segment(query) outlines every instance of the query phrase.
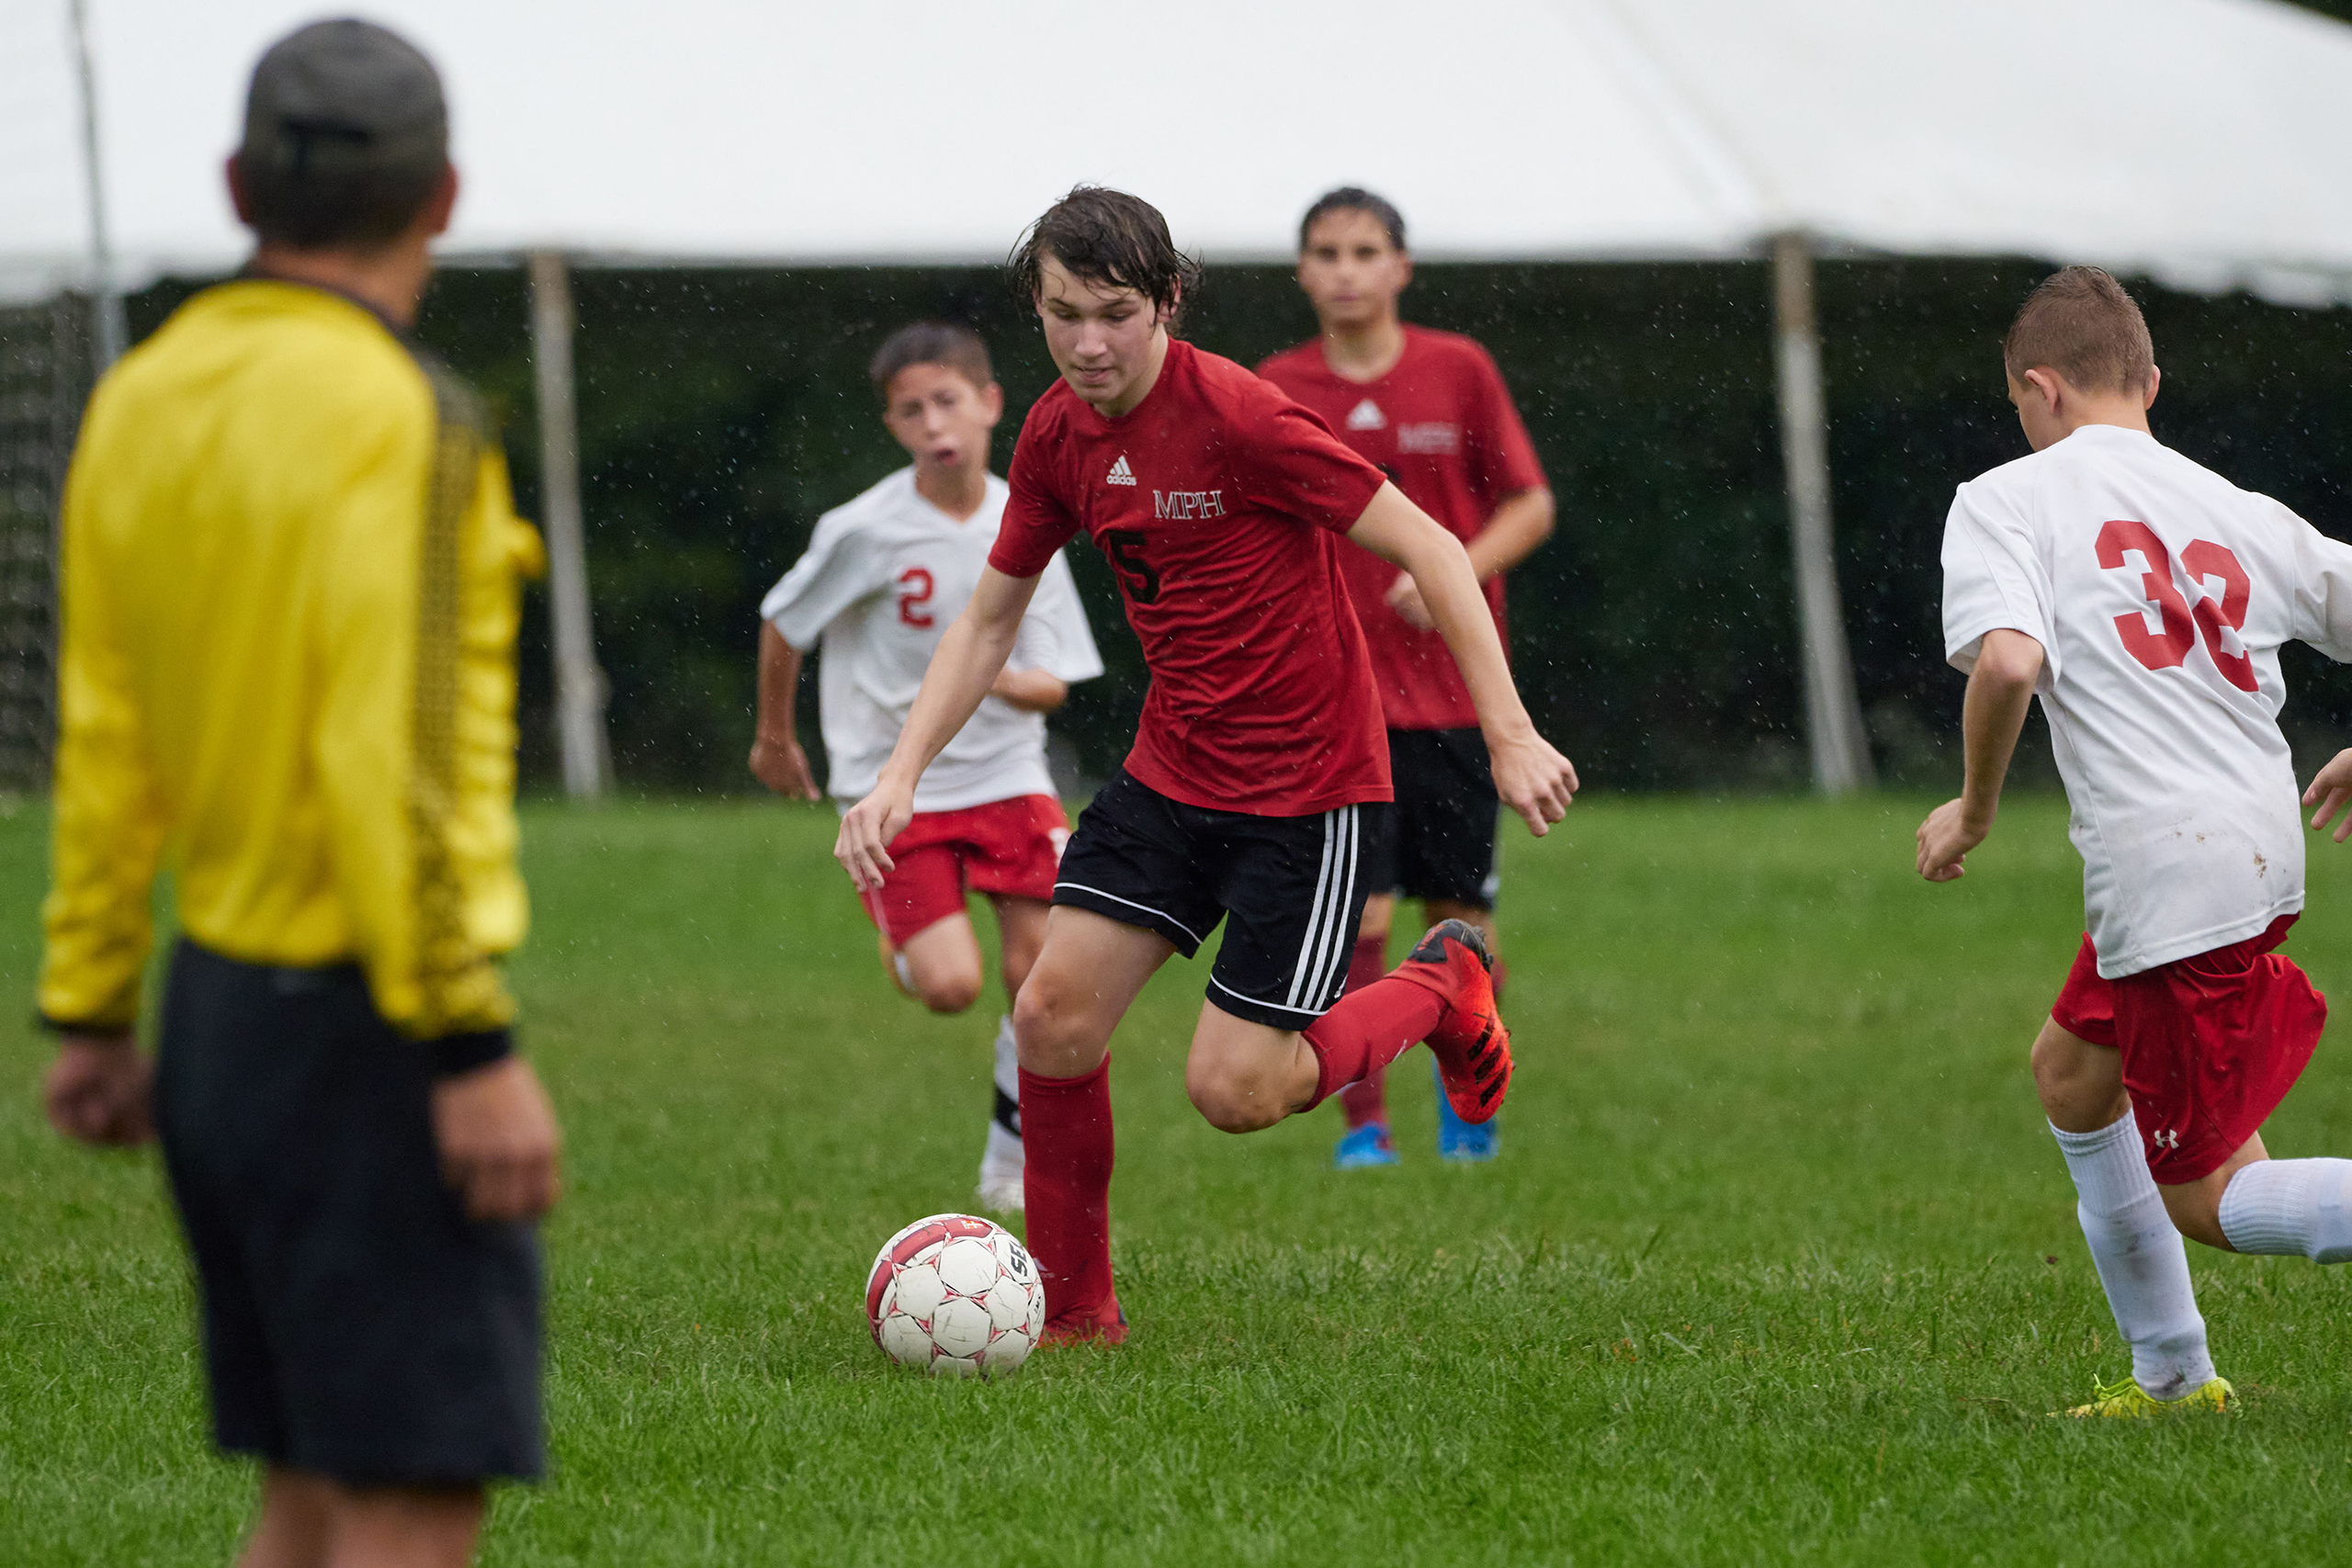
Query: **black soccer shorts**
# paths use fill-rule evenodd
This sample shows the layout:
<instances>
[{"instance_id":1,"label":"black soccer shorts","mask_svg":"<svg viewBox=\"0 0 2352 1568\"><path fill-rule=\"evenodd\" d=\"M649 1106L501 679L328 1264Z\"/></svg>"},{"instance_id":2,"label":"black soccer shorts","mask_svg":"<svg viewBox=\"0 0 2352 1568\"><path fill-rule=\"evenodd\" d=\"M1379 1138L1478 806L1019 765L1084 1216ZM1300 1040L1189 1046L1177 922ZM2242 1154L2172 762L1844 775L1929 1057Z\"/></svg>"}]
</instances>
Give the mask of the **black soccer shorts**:
<instances>
[{"instance_id":1,"label":"black soccer shorts","mask_svg":"<svg viewBox=\"0 0 2352 1568\"><path fill-rule=\"evenodd\" d=\"M1338 1001L1368 889L1360 870L1365 840L1383 829L1391 807L1385 802L1361 803L1303 817L1266 817L1192 806L1170 799L1131 778L1122 768L1086 807L1062 857L1052 900L1162 935L1189 959L1223 919L1226 931L1205 988L1211 1004L1234 1016L1284 1030L1301 1030Z\"/></svg>"},{"instance_id":2,"label":"black soccer shorts","mask_svg":"<svg viewBox=\"0 0 2352 1568\"><path fill-rule=\"evenodd\" d=\"M534 1226L469 1221L440 1173L430 1121L431 1068L426 1048L398 1037L379 1017L356 966L290 970L238 963L183 940L173 955L164 1011L154 1100L167 1176L195 1263L215 1434L220 1448L357 1486L433 1486L538 1476L545 1466L539 1390L541 1269Z\"/></svg>"},{"instance_id":3,"label":"black soccer shorts","mask_svg":"<svg viewBox=\"0 0 2352 1568\"><path fill-rule=\"evenodd\" d=\"M1448 900L1480 910L1492 910L1500 887L1495 852L1499 808L1492 776L1491 761L1482 733L1476 728L1435 730L1388 730L1395 803L1389 831L1369 844L1363 875L1369 891L1398 893L1408 898Z\"/></svg>"}]
</instances>

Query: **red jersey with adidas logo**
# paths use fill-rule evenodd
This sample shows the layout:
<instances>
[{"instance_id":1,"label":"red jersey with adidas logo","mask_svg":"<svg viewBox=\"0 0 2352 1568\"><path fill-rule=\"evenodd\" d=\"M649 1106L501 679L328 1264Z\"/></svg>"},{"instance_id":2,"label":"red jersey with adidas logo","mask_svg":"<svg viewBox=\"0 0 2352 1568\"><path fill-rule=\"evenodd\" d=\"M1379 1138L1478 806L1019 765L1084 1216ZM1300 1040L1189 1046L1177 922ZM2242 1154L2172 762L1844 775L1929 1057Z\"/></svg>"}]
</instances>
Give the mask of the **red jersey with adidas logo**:
<instances>
[{"instance_id":1,"label":"red jersey with adidas logo","mask_svg":"<svg viewBox=\"0 0 2352 1568\"><path fill-rule=\"evenodd\" d=\"M1370 383L1349 380L1331 371L1317 340L1265 360L1258 372L1320 418L1354 450L1381 468L1408 497L1464 541L1477 536L1505 498L1545 484L1544 475L1500 373L1485 349L1469 337L1407 325L1405 352L1386 375ZM1384 600L1397 570L1365 551L1341 558L1345 581L1367 637L1388 728L1403 729L1454 728L1476 726L1478 719L1459 670L1440 635L1408 625ZM1507 646L1502 580L1496 576L1483 586Z\"/></svg>"},{"instance_id":2,"label":"red jersey with adidas logo","mask_svg":"<svg viewBox=\"0 0 2352 1568\"><path fill-rule=\"evenodd\" d=\"M1341 579L1340 557L1368 554L1343 539L1385 479L1282 391L1234 363L1172 339L1156 383L1134 411L1106 419L1058 380L1026 416L1007 478L1011 492L989 563L1010 576L1033 577L1081 529L1111 562L1152 678L1126 771L1144 785L1184 804L1264 816L1302 816L1392 796L1384 720L1363 637Z\"/></svg>"}]
</instances>

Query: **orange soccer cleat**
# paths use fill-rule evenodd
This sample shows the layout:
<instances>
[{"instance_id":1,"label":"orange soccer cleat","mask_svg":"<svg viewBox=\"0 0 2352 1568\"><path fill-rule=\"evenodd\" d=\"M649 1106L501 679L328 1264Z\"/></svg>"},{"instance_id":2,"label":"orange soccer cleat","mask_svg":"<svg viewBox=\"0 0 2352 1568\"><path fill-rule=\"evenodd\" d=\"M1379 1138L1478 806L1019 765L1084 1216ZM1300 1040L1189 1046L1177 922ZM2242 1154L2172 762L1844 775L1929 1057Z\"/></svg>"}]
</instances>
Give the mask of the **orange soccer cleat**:
<instances>
[{"instance_id":1,"label":"orange soccer cleat","mask_svg":"<svg viewBox=\"0 0 2352 1568\"><path fill-rule=\"evenodd\" d=\"M1110 1347L1123 1344L1129 1332L1127 1321L1114 1295L1102 1307L1090 1311L1065 1313L1048 1320L1042 1329L1038 1343L1040 1348L1053 1348L1096 1340Z\"/></svg>"},{"instance_id":2,"label":"orange soccer cleat","mask_svg":"<svg viewBox=\"0 0 2352 1568\"><path fill-rule=\"evenodd\" d=\"M1501 1107L1513 1069L1509 1035L1498 1015L1493 989L1493 960L1481 931L1464 920L1448 919L1432 928L1391 975L1436 994L1444 1006L1438 1023L1425 1038L1436 1060L1448 1103L1464 1122L1474 1124L1487 1122Z\"/></svg>"}]
</instances>

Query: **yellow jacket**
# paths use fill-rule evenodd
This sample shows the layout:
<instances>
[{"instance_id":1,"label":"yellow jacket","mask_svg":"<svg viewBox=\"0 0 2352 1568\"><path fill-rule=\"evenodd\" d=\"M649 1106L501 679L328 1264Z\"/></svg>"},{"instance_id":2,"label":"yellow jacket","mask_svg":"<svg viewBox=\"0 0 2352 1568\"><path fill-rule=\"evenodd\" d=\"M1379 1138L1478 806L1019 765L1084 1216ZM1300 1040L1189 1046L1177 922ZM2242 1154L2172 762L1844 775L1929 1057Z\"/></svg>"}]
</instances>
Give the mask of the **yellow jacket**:
<instances>
[{"instance_id":1,"label":"yellow jacket","mask_svg":"<svg viewBox=\"0 0 2352 1568\"><path fill-rule=\"evenodd\" d=\"M537 536L514 516L504 466L469 393L352 300L300 285L249 278L203 291L107 376L92 400L68 479L63 516L59 731L53 789L53 867L39 1001L43 1017L64 1027L122 1028L135 1020L158 863L172 867L181 923L194 941L232 959L294 967L357 960L383 1017L419 1040L505 1027L514 1010L492 961L522 940L527 906L514 858L514 646L521 577L538 570Z\"/></svg>"}]
</instances>

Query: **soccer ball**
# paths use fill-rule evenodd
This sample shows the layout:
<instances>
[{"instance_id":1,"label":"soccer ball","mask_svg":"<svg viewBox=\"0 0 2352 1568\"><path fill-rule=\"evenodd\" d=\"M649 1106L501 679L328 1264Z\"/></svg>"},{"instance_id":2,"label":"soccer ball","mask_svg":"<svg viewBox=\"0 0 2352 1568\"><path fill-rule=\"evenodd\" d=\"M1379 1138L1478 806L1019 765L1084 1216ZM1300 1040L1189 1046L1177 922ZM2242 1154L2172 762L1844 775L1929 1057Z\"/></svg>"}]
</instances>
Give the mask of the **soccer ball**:
<instances>
[{"instance_id":1,"label":"soccer ball","mask_svg":"<svg viewBox=\"0 0 2352 1568\"><path fill-rule=\"evenodd\" d=\"M981 1217L949 1213L924 1217L897 1233L883 1245L870 1274L865 1295L869 1325L876 1344L896 1361L941 1375L1007 1374L1021 1366L1040 1337L1045 1314L1045 1292L1036 1267L1021 1242L1000 1225Z\"/></svg>"}]
</instances>

